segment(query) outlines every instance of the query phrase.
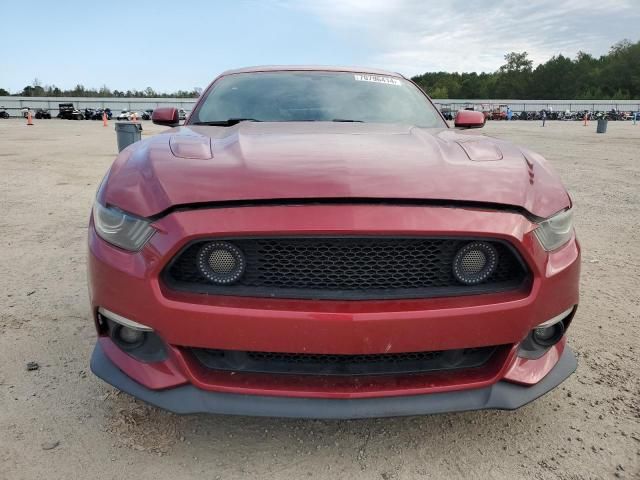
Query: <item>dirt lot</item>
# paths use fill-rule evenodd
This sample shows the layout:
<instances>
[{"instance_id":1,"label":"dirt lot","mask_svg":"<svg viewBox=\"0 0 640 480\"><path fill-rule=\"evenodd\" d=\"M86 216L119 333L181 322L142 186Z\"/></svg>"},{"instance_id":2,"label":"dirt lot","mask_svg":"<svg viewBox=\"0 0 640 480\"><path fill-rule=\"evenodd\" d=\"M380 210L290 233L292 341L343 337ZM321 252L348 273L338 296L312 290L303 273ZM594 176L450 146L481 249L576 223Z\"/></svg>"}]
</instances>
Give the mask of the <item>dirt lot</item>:
<instances>
[{"instance_id":1,"label":"dirt lot","mask_svg":"<svg viewBox=\"0 0 640 480\"><path fill-rule=\"evenodd\" d=\"M103 129L101 122L52 120L27 127L21 120L0 120L0 238L0 479L221 478L322 478L377 479L450 478L640 478L640 294L640 125L611 121L607 135L596 135L594 123L585 129L579 122L548 122L544 129L536 122L493 122L483 131L527 145L545 155L561 174L577 205L577 227L583 247L582 303L570 332L570 343L579 357L578 371L558 389L516 412L479 412L421 417L355 421L305 421L204 415L179 417L144 405L102 383L89 372L88 361L95 335L89 316L85 277L85 241L87 220L96 187L117 152L113 124ZM162 129L144 123L146 136ZM27 371L27 363L38 362L39 370Z\"/></svg>"}]
</instances>

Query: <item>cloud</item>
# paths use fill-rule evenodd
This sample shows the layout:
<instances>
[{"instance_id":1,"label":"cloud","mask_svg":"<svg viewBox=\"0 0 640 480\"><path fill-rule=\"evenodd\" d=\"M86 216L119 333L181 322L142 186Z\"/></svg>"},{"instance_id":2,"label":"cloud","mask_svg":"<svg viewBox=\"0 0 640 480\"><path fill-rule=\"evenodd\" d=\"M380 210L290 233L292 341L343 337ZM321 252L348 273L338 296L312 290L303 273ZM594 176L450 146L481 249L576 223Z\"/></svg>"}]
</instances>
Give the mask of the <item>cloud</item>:
<instances>
[{"instance_id":1,"label":"cloud","mask_svg":"<svg viewBox=\"0 0 640 480\"><path fill-rule=\"evenodd\" d=\"M640 9L633 5L634 0L546 0L531 2L501 0L489 2L456 0L447 2L431 2L415 0L327 0L304 3L283 2L291 8L302 9L319 19L331 30L349 41L359 43L370 53L369 58L362 58L365 65L397 71L409 75L430 71L495 71L503 62L504 54L513 51L527 51L536 65L560 53L573 57L580 50L599 55L605 53L612 44L626 37L636 40L640 35Z\"/></svg>"}]
</instances>

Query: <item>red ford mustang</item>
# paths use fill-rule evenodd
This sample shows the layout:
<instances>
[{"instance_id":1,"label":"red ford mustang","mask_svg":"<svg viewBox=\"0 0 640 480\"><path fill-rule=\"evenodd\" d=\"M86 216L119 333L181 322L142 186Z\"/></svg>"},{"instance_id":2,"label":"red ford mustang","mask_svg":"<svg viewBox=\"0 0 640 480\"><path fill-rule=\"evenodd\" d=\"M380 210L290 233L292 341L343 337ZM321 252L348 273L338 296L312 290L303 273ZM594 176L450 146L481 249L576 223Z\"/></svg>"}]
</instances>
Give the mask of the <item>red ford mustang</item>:
<instances>
[{"instance_id":1,"label":"red ford mustang","mask_svg":"<svg viewBox=\"0 0 640 480\"><path fill-rule=\"evenodd\" d=\"M152 404L179 413L204 412L252 415L339 418L407 415L489 408L514 410L557 386L576 369L576 361L564 337L578 305L580 250L572 225L571 198L543 158L532 151L464 129L483 125L481 112L459 111L455 129L450 128L430 100L415 84L398 74L373 70L309 67L262 67L225 72L208 87L182 127L175 108L154 110L154 123L177 127L128 147L120 153L99 188L89 229L89 290L98 339L91 361L92 372L114 386Z\"/></svg>"}]
</instances>

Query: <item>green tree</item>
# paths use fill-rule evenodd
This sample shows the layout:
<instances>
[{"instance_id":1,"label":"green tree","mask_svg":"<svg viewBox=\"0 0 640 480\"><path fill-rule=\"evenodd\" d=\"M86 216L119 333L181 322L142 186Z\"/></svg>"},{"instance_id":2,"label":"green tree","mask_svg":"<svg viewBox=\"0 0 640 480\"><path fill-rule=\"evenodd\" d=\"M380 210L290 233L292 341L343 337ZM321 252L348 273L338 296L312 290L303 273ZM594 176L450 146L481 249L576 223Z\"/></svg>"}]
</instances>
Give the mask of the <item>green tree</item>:
<instances>
[{"instance_id":1,"label":"green tree","mask_svg":"<svg viewBox=\"0 0 640 480\"><path fill-rule=\"evenodd\" d=\"M76 96L81 97L87 96L86 91L84 86L80 84L77 84L71 92L70 92L72 96Z\"/></svg>"},{"instance_id":2,"label":"green tree","mask_svg":"<svg viewBox=\"0 0 640 480\"><path fill-rule=\"evenodd\" d=\"M628 40L622 40L611 47L607 54L597 58L586 52L579 52L575 59L560 54L533 68L533 63L529 58L527 52L512 52L505 55L505 64L493 73L463 73L427 72L412 79L428 93L435 97L435 93L442 94L446 89L449 98L460 98L471 99L475 98L544 99L640 99L640 42L633 43Z\"/></svg>"},{"instance_id":3,"label":"green tree","mask_svg":"<svg viewBox=\"0 0 640 480\"><path fill-rule=\"evenodd\" d=\"M562 55L558 55L553 57L545 63L538 66L531 75L531 87L530 85L528 96L532 98L546 99L561 98L574 98L578 89L575 66L571 59Z\"/></svg>"},{"instance_id":4,"label":"green tree","mask_svg":"<svg viewBox=\"0 0 640 480\"><path fill-rule=\"evenodd\" d=\"M502 98L525 99L530 97L529 89L533 63L528 57L527 51L519 53L515 52L508 53L504 56L506 63L500 67L497 73L498 79L496 92L496 97Z\"/></svg>"},{"instance_id":5,"label":"green tree","mask_svg":"<svg viewBox=\"0 0 640 480\"><path fill-rule=\"evenodd\" d=\"M440 87L440 86L431 90L430 95L432 98L437 99L445 99L449 98L448 93L448 91L446 87Z\"/></svg>"},{"instance_id":6,"label":"green tree","mask_svg":"<svg viewBox=\"0 0 640 480\"><path fill-rule=\"evenodd\" d=\"M506 64L502 65L499 70L502 73L529 73L532 71L533 61L528 58L528 54L526 51L521 53L513 52L509 53L504 56L505 61L506 59Z\"/></svg>"}]
</instances>

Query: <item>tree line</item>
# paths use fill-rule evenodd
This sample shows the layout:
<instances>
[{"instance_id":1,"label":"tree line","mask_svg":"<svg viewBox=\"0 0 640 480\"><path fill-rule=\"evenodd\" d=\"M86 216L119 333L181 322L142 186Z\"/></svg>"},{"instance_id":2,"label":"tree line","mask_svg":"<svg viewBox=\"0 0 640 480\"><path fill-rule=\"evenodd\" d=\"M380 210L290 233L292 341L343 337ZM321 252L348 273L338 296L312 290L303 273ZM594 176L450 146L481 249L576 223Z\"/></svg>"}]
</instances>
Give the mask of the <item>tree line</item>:
<instances>
[{"instance_id":1,"label":"tree line","mask_svg":"<svg viewBox=\"0 0 640 480\"><path fill-rule=\"evenodd\" d=\"M581 100L604 99L640 99L640 41L633 43L626 39L612 46L608 53L597 58L588 53L579 52L574 59L560 54L539 65L534 69L527 52L512 52L505 55L505 64L493 73L467 73L429 72L413 77L414 81L424 89L432 98L443 99L449 98L470 99L574 99ZM70 96L75 97L163 97L196 98L203 92L201 88L171 92L157 92L149 86L143 90L111 90L105 85L98 89L87 88L80 84L71 89L63 90L54 85L41 85L40 80L36 79L16 95L35 97L47 96L54 97ZM0 96L11 94L7 90L0 88Z\"/></svg>"},{"instance_id":2,"label":"tree line","mask_svg":"<svg viewBox=\"0 0 640 480\"><path fill-rule=\"evenodd\" d=\"M143 90L111 90L105 85L98 89L92 88L87 88L80 84L76 85L73 89L61 89L54 85L42 85L40 81L36 77L31 85L26 86L23 90L12 95L16 96L37 97L113 97L162 98L166 97L189 98L196 98L201 94L202 89L198 87L188 90L179 90L175 92L157 92L153 88L149 87ZM0 87L0 96L9 96L10 92Z\"/></svg>"},{"instance_id":3,"label":"tree line","mask_svg":"<svg viewBox=\"0 0 640 480\"><path fill-rule=\"evenodd\" d=\"M590 54L580 51L574 60L561 54L533 68L533 63L528 57L527 52L512 52L505 55L505 64L493 73L464 73L430 72L415 76L413 80L425 90L432 98L477 99L578 99L582 100L601 99L640 99L640 41L633 43L626 39L612 46L608 53L597 58Z\"/></svg>"}]
</instances>

